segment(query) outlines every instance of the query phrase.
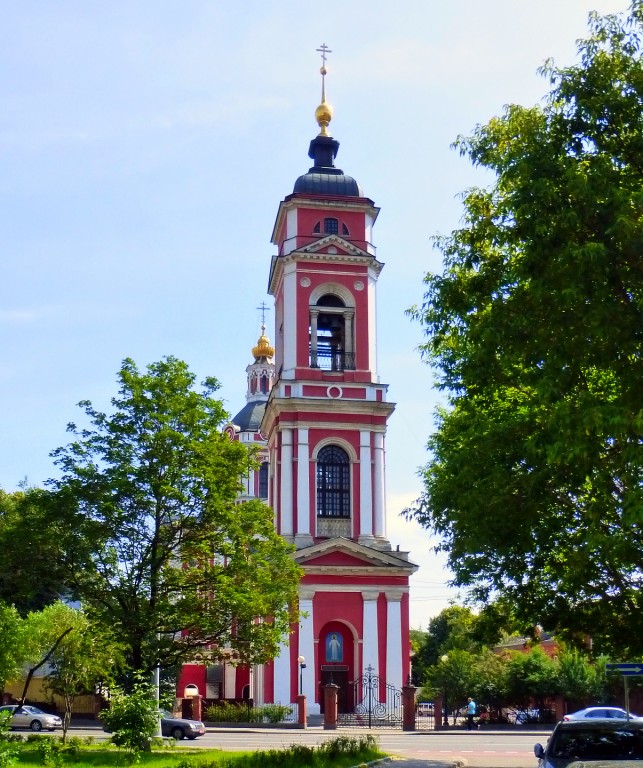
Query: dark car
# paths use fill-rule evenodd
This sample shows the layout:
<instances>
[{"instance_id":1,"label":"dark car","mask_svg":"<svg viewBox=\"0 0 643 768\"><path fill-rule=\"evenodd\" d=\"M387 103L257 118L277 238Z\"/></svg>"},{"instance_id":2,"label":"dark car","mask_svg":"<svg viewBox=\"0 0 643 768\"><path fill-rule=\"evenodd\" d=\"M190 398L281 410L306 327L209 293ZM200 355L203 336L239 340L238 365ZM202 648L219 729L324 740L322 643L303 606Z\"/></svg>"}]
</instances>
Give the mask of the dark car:
<instances>
[{"instance_id":1,"label":"dark car","mask_svg":"<svg viewBox=\"0 0 643 768\"><path fill-rule=\"evenodd\" d=\"M534 746L534 753L539 761L539 768L565 768L572 763L600 764L601 768L629 768L628 764L640 768L643 757L643 720L620 721L613 719L562 721L557 724L544 748L540 742Z\"/></svg>"},{"instance_id":2,"label":"dark car","mask_svg":"<svg viewBox=\"0 0 643 768\"><path fill-rule=\"evenodd\" d=\"M171 713L164 711L161 714L161 727L163 736L170 737L179 740L186 738L192 740L206 733L204 724L200 721L174 717Z\"/></svg>"}]
</instances>

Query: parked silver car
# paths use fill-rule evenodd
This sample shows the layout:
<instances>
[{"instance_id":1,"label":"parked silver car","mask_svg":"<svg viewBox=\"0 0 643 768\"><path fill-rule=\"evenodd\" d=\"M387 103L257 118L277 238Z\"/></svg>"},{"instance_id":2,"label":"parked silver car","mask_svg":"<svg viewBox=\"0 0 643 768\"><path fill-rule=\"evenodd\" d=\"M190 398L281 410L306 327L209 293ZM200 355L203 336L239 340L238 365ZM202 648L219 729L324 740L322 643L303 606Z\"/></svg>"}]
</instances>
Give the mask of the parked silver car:
<instances>
[{"instance_id":1,"label":"parked silver car","mask_svg":"<svg viewBox=\"0 0 643 768\"><path fill-rule=\"evenodd\" d=\"M36 707L29 705L24 705L20 707L17 705L5 705L0 707L0 713L9 711L13 714L10 723L12 729L25 728L37 732L44 729L52 731L58 728L62 728L62 721L60 717L43 711Z\"/></svg>"},{"instance_id":2,"label":"parked silver car","mask_svg":"<svg viewBox=\"0 0 643 768\"><path fill-rule=\"evenodd\" d=\"M602 706L589 707L563 716L564 721L595 719L615 719L624 720L628 719L628 713L623 709L618 707ZM630 712L629 719L642 719Z\"/></svg>"}]
</instances>

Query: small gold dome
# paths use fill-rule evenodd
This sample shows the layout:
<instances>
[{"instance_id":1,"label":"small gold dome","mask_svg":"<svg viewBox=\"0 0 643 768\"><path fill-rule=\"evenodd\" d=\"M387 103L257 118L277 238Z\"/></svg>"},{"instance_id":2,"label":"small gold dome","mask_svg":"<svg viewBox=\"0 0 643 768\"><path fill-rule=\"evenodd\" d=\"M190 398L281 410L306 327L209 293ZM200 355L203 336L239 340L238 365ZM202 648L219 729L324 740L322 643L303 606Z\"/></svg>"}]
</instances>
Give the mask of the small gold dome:
<instances>
[{"instance_id":1,"label":"small gold dome","mask_svg":"<svg viewBox=\"0 0 643 768\"><path fill-rule=\"evenodd\" d=\"M274 348L270 344L269 339L263 333L258 340L257 345L252 349L252 353L255 359L266 358L270 358L274 357L275 352Z\"/></svg>"}]
</instances>

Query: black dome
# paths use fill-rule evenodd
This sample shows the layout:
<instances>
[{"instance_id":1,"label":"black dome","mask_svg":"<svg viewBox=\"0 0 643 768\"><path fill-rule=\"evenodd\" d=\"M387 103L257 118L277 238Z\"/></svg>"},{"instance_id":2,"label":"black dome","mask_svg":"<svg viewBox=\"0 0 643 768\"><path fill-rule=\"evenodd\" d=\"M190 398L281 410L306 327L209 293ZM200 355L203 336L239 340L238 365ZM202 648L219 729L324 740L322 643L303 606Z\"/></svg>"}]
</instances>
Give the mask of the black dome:
<instances>
[{"instance_id":1,"label":"black dome","mask_svg":"<svg viewBox=\"0 0 643 768\"><path fill-rule=\"evenodd\" d=\"M342 173L317 172L322 169L314 168L307 173L299 177L295 183L293 193L303 193L342 196L354 196L363 197L362 189L355 179Z\"/></svg>"},{"instance_id":2,"label":"black dome","mask_svg":"<svg viewBox=\"0 0 643 768\"><path fill-rule=\"evenodd\" d=\"M339 142L329 136L320 135L311 141L308 156L314 160L314 166L310 168L308 172L297 179L294 186L293 193L300 193L339 196L348 196L363 197L362 188L353 177L347 175L340 169L335 167L334 162L339 146Z\"/></svg>"},{"instance_id":3,"label":"black dome","mask_svg":"<svg viewBox=\"0 0 643 768\"><path fill-rule=\"evenodd\" d=\"M232 419L232 423L242 431L259 431L265 410L266 401L255 401L253 402L248 402L240 412Z\"/></svg>"}]
</instances>

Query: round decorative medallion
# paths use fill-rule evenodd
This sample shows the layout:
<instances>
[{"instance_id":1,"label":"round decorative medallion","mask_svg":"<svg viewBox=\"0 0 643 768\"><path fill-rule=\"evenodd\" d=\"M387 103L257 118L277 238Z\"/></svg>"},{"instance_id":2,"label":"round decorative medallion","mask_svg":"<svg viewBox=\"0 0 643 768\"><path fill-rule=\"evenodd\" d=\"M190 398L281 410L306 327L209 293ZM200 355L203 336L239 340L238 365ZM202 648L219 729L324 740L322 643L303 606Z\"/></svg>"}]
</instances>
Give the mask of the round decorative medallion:
<instances>
[{"instance_id":1,"label":"round decorative medallion","mask_svg":"<svg viewBox=\"0 0 643 768\"><path fill-rule=\"evenodd\" d=\"M302 277L300 280L300 285L303 287L309 287L311 284L311 280L307 277Z\"/></svg>"},{"instance_id":2,"label":"round decorative medallion","mask_svg":"<svg viewBox=\"0 0 643 768\"><path fill-rule=\"evenodd\" d=\"M359 281L355 281L354 286L355 290L360 291L364 289L364 284L363 282L358 280Z\"/></svg>"},{"instance_id":3,"label":"round decorative medallion","mask_svg":"<svg viewBox=\"0 0 643 768\"><path fill-rule=\"evenodd\" d=\"M342 396L342 390L340 387L336 386L332 386L328 387L327 392L328 397L333 398L338 398Z\"/></svg>"},{"instance_id":4,"label":"round decorative medallion","mask_svg":"<svg viewBox=\"0 0 643 768\"><path fill-rule=\"evenodd\" d=\"M337 248L334 246L330 246L329 248L328 246L327 252L330 254L337 254Z\"/></svg>"}]
</instances>

